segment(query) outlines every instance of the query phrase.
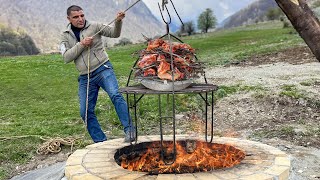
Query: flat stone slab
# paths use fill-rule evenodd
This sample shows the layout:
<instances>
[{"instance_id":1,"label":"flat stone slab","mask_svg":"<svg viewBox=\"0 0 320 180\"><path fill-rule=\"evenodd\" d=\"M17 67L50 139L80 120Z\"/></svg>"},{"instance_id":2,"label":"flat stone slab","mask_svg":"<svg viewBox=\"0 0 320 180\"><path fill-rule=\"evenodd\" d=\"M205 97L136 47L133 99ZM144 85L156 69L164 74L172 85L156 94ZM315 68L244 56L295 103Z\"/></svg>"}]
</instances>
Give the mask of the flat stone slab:
<instances>
[{"instance_id":1,"label":"flat stone slab","mask_svg":"<svg viewBox=\"0 0 320 180\"><path fill-rule=\"evenodd\" d=\"M21 175L11 178L11 180L60 180L64 177L64 173L66 164L66 162L60 162L48 167L39 169L33 171L27 172Z\"/></svg>"},{"instance_id":2,"label":"flat stone slab","mask_svg":"<svg viewBox=\"0 0 320 180\"><path fill-rule=\"evenodd\" d=\"M275 179L280 180L286 180L289 178L290 166L290 159L286 154L278 149L268 145L257 142L242 139L222 137L213 137L213 143L228 144L240 149L246 153L245 159L238 165L234 167L225 169L214 170L207 172L176 174L168 174L150 175L144 172L131 171L124 169L116 163L114 157L116 150L129 145L129 143L124 143L122 139L116 139L90 145L84 149L80 149L74 152L67 160L65 170L65 175L68 180L86 179L91 180L116 179L126 179L130 180L137 179L154 179L161 180L174 179L217 180L229 179L248 180L271 180ZM140 136L138 142L138 143L154 141L159 141L161 136ZM203 138L197 137L190 138L189 135L176 135L176 141L180 140L193 139L203 141ZM172 136L164 136L164 140L173 140Z\"/></svg>"}]
</instances>

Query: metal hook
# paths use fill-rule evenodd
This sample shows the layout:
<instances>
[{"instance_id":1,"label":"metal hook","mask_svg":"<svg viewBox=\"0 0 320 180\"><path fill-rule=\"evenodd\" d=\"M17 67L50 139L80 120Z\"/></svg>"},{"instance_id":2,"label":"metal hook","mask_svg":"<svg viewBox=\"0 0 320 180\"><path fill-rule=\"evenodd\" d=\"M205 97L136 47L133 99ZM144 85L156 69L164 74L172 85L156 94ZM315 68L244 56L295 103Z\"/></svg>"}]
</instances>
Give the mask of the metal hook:
<instances>
[{"instance_id":1,"label":"metal hook","mask_svg":"<svg viewBox=\"0 0 320 180\"><path fill-rule=\"evenodd\" d=\"M161 15L162 19L166 25L166 27L167 33L165 34L169 34L169 25L171 22L171 16L167 7L164 3L163 6L163 8L164 6L166 10L169 17L169 19L170 20L166 21L163 15L163 10L162 12L159 2L158 5Z\"/></svg>"},{"instance_id":2,"label":"metal hook","mask_svg":"<svg viewBox=\"0 0 320 180\"><path fill-rule=\"evenodd\" d=\"M182 24L183 29L184 28L184 24L181 18L176 9L174 4L173 4L172 0L170 0L171 3L175 11L177 16L178 16L179 19Z\"/></svg>"},{"instance_id":3,"label":"metal hook","mask_svg":"<svg viewBox=\"0 0 320 180\"><path fill-rule=\"evenodd\" d=\"M168 0L162 0L162 9L164 12L164 7L167 3L168 5Z\"/></svg>"}]
</instances>

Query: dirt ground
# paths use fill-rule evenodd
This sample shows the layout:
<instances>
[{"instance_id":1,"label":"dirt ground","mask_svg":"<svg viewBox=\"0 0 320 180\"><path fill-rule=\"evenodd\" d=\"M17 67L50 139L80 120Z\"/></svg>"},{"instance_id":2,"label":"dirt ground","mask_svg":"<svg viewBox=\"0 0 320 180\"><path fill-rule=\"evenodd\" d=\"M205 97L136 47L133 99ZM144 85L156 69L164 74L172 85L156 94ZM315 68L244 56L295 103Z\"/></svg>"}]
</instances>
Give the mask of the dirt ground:
<instances>
[{"instance_id":1,"label":"dirt ground","mask_svg":"<svg viewBox=\"0 0 320 180\"><path fill-rule=\"evenodd\" d=\"M307 47L299 47L276 53L252 57L244 61L234 64L230 64L223 67L216 67L206 70L208 82L222 86L232 86L236 85L243 86L257 87L258 90L240 91L234 94L228 96L216 102L214 114L215 118L215 135L228 136L248 139L261 142L276 147L290 155L292 166L290 174L290 179L295 180L316 179L320 179L320 79L320 64ZM16 167L14 174L15 175L34 169L48 166L57 162L64 161L67 159L69 151L67 146L64 151L56 155L38 156L34 157L28 164ZM299 96L296 98L289 97L281 94L286 86L291 88ZM180 126L176 133L188 133L188 127ZM196 124L202 123L189 113L188 117ZM180 119L186 117L181 115Z\"/></svg>"},{"instance_id":2,"label":"dirt ground","mask_svg":"<svg viewBox=\"0 0 320 180\"><path fill-rule=\"evenodd\" d=\"M237 137L246 138L256 141L260 141L264 143L278 148L290 155L292 162L292 167L290 175L290 179L294 180L299 179L320 179L320 100L320 64L307 47L299 47L280 52L273 54L252 57L242 62L235 64L231 64L224 67L217 67L207 70L207 75L209 82L223 86L244 86L257 87L256 89L248 91L240 91L227 97L217 101L214 112L216 121L215 127L219 129L216 133ZM284 91L291 92L286 95L282 95Z\"/></svg>"}]
</instances>

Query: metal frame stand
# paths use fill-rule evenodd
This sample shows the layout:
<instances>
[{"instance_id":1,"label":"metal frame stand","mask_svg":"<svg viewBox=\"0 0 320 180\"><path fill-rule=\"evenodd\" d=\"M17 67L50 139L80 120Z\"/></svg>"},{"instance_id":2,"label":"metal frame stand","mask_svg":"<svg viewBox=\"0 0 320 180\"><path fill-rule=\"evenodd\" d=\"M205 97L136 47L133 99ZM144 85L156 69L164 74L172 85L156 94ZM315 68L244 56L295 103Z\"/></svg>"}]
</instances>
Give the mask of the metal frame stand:
<instances>
[{"instance_id":1,"label":"metal frame stand","mask_svg":"<svg viewBox=\"0 0 320 180\"><path fill-rule=\"evenodd\" d=\"M159 91L148 89L142 85L138 85L128 86L120 89L120 93L126 94L129 109L131 109L132 109L135 124L136 132L136 139L135 144L137 143L138 137L138 123L137 108L139 103L145 95L158 95L158 109L160 125L160 138L161 156L166 164L170 164L174 163L175 159L176 152L175 141L176 129L175 118L171 118L173 116L163 115L163 109L161 103L161 95L167 95L167 103L169 100L169 95L174 96L178 94L197 94L200 96L204 103L205 134L205 138L206 142L213 142L213 128L214 118L213 114L214 110L214 93L218 88L218 86L211 84L192 84L184 90L175 91L174 95L172 95L172 93L171 91ZM169 119L167 118L173 119L173 139L174 151L170 153L170 162L166 161L164 157L165 148L163 146L163 119ZM172 114L175 116L176 105L172 103L172 109L174 110ZM208 134L208 124L211 123L211 128L210 134ZM208 114L211 109L211 122L209 120ZM130 99L133 100L130 104ZM129 110L129 115L131 111ZM211 95L211 98L208 96Z\"/></svg>"},{"instance_id":2,"label":"metal frame stand","mask_svg":"<svg viewBox=\"0 0 320 180\"><path fill-rule=\"evenodd\" d=\"M163 20L166 25L166 34L159 38L161 39L167 37L170 43L172 78L172 91L157 91L148 89L141 85L129 86L130 81L134 68L138 62L139 58L137 59L132 68L125 88L121 88L119 92L125 93L128 105L128 111L130 116L130 108L133 109L134 115L136 138L135 144L137 143L138 137L138 125L137 110L137 106L139 102L145 95L149 94L158 95L158 105L160 125L160 139L161 157L164 162L168 165L173 164L176 158L176 121L175 117L176 103L175 94L199 94L204 102L205 106L205 131L205 139L208 143L208 107L211 106L211 138L210 143L213 139L213 126L214 118L213 114L214 106L214 98L213 94L218 88L216 85L208 84L204 71L203 73L205 84L193 84L187 88L182 90L176 91L174 88L174 75L172 43L172 37L179 41L179 42L183 43L180 39L170 33L169 28L171 21L171 16L169 12L167 7L168 1L163 0L162 5L162 10L166 9L168 16L168 21L166 21L164 17L159 2L158 6ZM172 119L173 131L173 152L170 153L169 159L165 159L165 149L163 145L163 119ZM172 105L172 114L168 115L169 111L168 110L166 116L162 116L161 97L163 94L167 95L167 105L169 102L169 95L172 95L171 101ZM173 7L183 26L184 25L172 1L170 0ZM130 95L133 95L133 103L130 107L129 103ZM209 93L211 93L211 101L209 101L208 96ZM130 120L130 124L132 124L131 117ZM198 60L196 56L195 55L195 59ZM205 96L202 95L204 92ZM137 99L137 94L139 96Z\"/></svg>"}]
</instances>

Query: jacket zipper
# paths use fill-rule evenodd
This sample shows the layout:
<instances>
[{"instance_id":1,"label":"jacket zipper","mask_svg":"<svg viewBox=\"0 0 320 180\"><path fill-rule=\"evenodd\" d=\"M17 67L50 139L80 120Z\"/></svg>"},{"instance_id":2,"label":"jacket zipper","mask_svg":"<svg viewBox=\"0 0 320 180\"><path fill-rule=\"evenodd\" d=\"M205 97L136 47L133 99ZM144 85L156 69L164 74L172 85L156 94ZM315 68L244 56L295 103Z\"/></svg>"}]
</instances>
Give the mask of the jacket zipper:
<instances>
[{"instance_id":1,"label":"jacket zipper","mask_svg":"<svg viewBox=\"0 0 320 180\"><path fill-rule=\"evenodd\" d=\"M100 65L101 62L97 56L94 50L93 53L96 59L97 59Z\"/></svg>"}]
</instances>

